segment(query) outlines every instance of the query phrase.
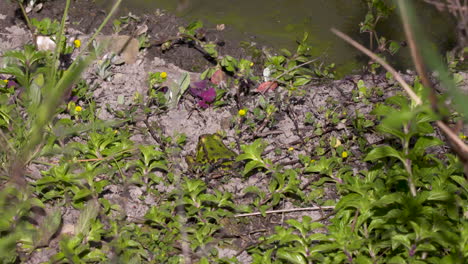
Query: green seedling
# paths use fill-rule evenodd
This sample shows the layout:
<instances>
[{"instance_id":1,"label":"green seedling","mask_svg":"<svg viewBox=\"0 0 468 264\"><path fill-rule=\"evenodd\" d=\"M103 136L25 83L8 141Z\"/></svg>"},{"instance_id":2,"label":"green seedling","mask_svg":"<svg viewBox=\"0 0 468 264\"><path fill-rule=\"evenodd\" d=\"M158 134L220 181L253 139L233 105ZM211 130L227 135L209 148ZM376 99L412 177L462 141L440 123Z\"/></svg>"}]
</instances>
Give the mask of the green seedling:
<instances>
[{"instance_id":1,"label":"green seedling","mask_svg":"<svg viewBox=\"0 0 468 264\"><path fill-rule=\"evenodd\" d=\"M275 234L264 239L262 244L264 245L265 249L261 251L257 249L252 251L253 255L253 263L272 263L271 260L273 251L277 260L281 263L309 263L313 261L318 261L321 259L316 257L317 253L316 251L310 251L308 245L310 245L317 241L325 240L328 237L324 234L318 233L310 234L326 227L325 225L315 222L308 216L304 216L301 222L294 219L290 219L285 222L289 227L275 226ZM270 244L276 244L277 248L272 248L268 250Z\"/></svg>"},{"instance_id":2,"label":"green seedling","mask_svg":"<svg viewBox=\"0 0 468 264\"><path fill-rule=\"evenodd\" d=\"M52 20L48 18L45 18L41 20L38 20L34 18L32 19L31 20L31 25L35 27L37 32L41 35L48 36L52 36L56 34L57 34L60 29L60 22L56 20Z\"/></svg>"},{"instance_id":3,"label":"green seedling","mask_svg":"<svg viewBox=\"0 0 468 264\"><path fill-rule=\"evenodd\" d=\"M262 140L258 139L249 145L245 145L241 146L242 152L236 159L236 161L247 161L246 165L243 171L243 175L246 176L255 169L263 169L270 170L271 166L272 166L271 161L262 158L261 156L266 146Z\"/></svg>"},{"instance_id":4,"label":"green seedling","mask_svg":"<svg viewBox=\"0 0 468 264\"><path fill-rule=\"evenodd\" d=\"M164 157L164 153L155 149L154 147L150 146L139 146L139 148L141 155L140 159L137 160L135 166L136 172L132 176L132 182L141 184L143 181L148 182L146 179L149 179L152 183L157 184L164 180L153 173L156 171L161 171L166 172L169 170L167 166L167 162Z\"/></svg>"}]
</instances>

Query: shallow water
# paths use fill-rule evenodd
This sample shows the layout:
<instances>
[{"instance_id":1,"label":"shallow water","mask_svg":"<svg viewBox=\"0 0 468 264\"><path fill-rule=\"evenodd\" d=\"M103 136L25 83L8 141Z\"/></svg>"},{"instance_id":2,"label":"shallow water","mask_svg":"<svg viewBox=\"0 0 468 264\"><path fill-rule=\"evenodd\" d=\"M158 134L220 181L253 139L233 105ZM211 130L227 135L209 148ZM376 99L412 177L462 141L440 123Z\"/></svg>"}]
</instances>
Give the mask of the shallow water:
<instances>
[{"instance_id":1,"label":"shallow water","mask_svg":"<svg viewBox=\"0 0 468 264\"><path fill-rule=\"evenodd\" d=\"M167 10L190 21L197 19L202 19L206 25L225 24L228 29L228 39L234 41L251 41L276 48L285 48L293 49L297 40L301 39L305 31L309 33L309 39L317 56L325 53L329 55L327 60L338 63L342 72L348 73L350 69L355 69L367 59L358 60L361 54L330 33L330 28L334 27L350 35L362 43L368 43L368 34L360 34L358 25L364 18L366 10L362 0L134 0L123 1L124 7L135 12L153 12L158 8ZM418 0L417 4L418 16L428 30L429 36L442 51L453 45L454 37L451 29L454 23L449 15L442 15L433 7ZM398 17L394 15L380 25L379 32L388 38L400 41L404 40ZM394 61L402 68L407 68L411 65L408 59L409 53L403 49Z\"/></svg>"}]
</instances>

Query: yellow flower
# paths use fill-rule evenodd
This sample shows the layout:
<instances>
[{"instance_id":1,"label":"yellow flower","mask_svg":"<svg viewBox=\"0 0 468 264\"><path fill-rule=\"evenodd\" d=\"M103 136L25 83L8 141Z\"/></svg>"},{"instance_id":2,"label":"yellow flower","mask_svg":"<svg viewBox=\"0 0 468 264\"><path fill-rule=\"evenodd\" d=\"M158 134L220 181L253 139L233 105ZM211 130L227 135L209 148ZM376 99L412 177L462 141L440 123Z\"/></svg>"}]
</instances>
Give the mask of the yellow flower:
<instances>
[{"instance_id":1,"label":"yellow flower","mask_svg":"<svg viewBox=\"0 0 468 264\"><path fill-rule=\"evenodd\" d=\"M343 151L341 155L343 159L344 158L347 158L348 157L348 153L345 151Z\"/></svg>"},{"instance_id":2,"label":"yellow flower","mask_svg":"<svg viewBox=\"0 0 468 264\"><path fill-rule=\"evenodd\" d=\"M167 78L167 73L165 72L161 72L160 77L164 79Z\"/></svg>"},{"instance_id":3,"label":"yellow flower","mask_svg":"<svg viewBox=\"0 0 468 264\"><path fill-rule=\"evenodd\" d=\"M464 140L468 137L462 133L460 133L459 136L460 139Z\"/></svg>"},{"instance_id":4,"label":"yellow flower","mask_svg":"<svg viewBox=\"0 0 468 264\"><path fill-rule=\"evenodd\" d=\"M77 40L73 40L75 41L73 42L75 47L78 48L80 48L81 44L81 41L79 39L75 39Z\"/></svg>"},{"instance_id":5,"label":"yellow flower","mask_svg":"<svg viewBox=\"0 0 468 264\"><path fill-rule=\"evenodd\" d=\"M1 80L6 84L8 83L8 80L7 79L3 79L5 80Z\"/></svg>"},{"instance_id":6,"label":"yellow flower","mask_svg":"<svg viewBox=\"0 0 468 264\"><path fill-rule=\"evenodd\" d=\"M254 64L252 61L250 64L250 66L251 68Z\"/></svg>"},{"instance_id":7,"label":"yellow flower","mask_svg":"<svg viewBox=\"0 0 468 264\"><path fill-rule=\"evenodd\" d=\"M76 112L81 112L83 110L81 106L76 106L75 109Z\"/></svg>"},{"instance_id":8,"label":"yellow flower","mask_svg":"<svg viewBox=\"0 0 468 264\"><path fill-rule=\"evenodd\" d=\"M293 151L294 149L294 147L290 147L289 146L288 151Z\"/></svg>"},{"instance_id":9,"label":"yellow flower","mask_svg":"<svg viewBox=\"0 0 468 264\"><path fill-rule=\"evenodd\" d=\"M113 131L115 135L116 134L118 133L118 130L115 130Z\"/></svg>"},{"instance_id":10,"label":"yellow flower","mask_svg":"<svg viewBox=\"0 0 468 264\"><path fill-rule=\"evenodd\" d=\"M238 115L241 116L245 116L247 112L245 109L241 109L238 111Z\"/></svg>"},{"instance_id":11,"label":"yellow flower","mask_svg":"<svg viewBox=\"0 0 468 264\"><path fill-rule=\"evenodd\" d=\"M312 159L310 162L311 163L313 163L317 160Z\"/></svg>"}]
</instances>

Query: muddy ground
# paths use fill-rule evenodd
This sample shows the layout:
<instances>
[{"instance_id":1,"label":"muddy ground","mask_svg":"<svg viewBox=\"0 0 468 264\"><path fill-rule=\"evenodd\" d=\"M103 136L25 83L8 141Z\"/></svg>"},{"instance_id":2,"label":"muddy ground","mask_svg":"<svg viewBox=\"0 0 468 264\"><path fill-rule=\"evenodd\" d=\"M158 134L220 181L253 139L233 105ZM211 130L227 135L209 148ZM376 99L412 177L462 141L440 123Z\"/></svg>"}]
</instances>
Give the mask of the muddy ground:
<instances>
[{"instance_id":1,"label":"muddy ground","mask_svg":"<svg viewBox=\"0 0 468 264\"><path fill-rule=\"evenodd\" d=\"M262 131L255 137L261 137L270 143L266 150L268 158L288 166L296 166L299 155L309 155L316 159L321 158L313 153L321 138L314 135L315 126L305 123L307 113L312 113L315 123L320 123L325 136L338 138L347 144L351 157L346 161L356 171L366 169L367 165L358 159L363 155L356 141L358 133L352 124L356 112L361 112L366 119L375 119L369 115L374 103L381 102L387 97L401 90L393 81L388 81L383 75L375 76L359 76L355 75L339 80L309 84L302 88L308 93L291 98L289 104L282 103L288 92L280 88L265 95L267 100L274 103L279 109L275 116L277 123L273 126ZM110 120L118 119L115 113L107 109L127 111L131 105L136 93L147 94L148 88L148 72L168 72L168 82L178 82L184 73L189 73L192 80L198 80L200 73L208 67L213 66L201 53L189 45L183 44L164 52L157 45L140 51L133 64L125 63L111 66L111 77L103 79L95 76L97 64L90 67L84 78L88 80L98 107L98 115L101 119ZM216 108L200 109L187 94L178 106L160 115L149 116L149 125L160 129L167 137L182 133L187 134L187 146L179 156L183 157L194 151L200 135L225 131L227 136L226 142L234 142L252 140L254 136L246 133L237 136L230 120L234 119L239 109L239 102ZM0 1L0 53L12 49L18 49L27 43L31 43L32 37L16 5L7 1ZM91 0L82 0L72 3L68 25L67 35L71 38L86 40L93 31L105 17L106 11L96 6ZM148 192L142 187L113 185L108 187L106 198L121 205L129 219L141 219L150 207L155 204L156 197L146 196L144 200L139 197ZM161 10L158 14L137 14L140 18L140 23L131 24L119 34L131 35L139 24L148 24L150 40L156 42L175 36L180 26L187 23ZM264 188L267 182L264 175L258 174L245 179L240 177L232 177L228 179L205 179L211 187L231 192L235 195L237 203L241 204L250 198L243 195L243 186L254 185ZM237 58L253 59L241 49L237 43L226 43L223 39L223 33L210 28L206 34L206 39L217 42L220 54L228 54ZM145 144L157 144L156 140L148 132L149 128L142 118L136 117L133 124L131 140ZM265 218L253 216L246 227L251 230L271 230L274 225L284 220L281 215L272 215ZM31 16L41 18L48 17L60 19L63 9L64 1L47 1L41 11ZM355 91L359 79L364 79L367 86L385 92L382 96L375 93L366 103L355 99ZM240 101L242 108L253 109L258 103L261 94L253 92L258 84L252 84L249 92L244 93ZM57 241L52 241L51 247L35 253L30 259L29 263L39 263L46 260L56 252ZM79 212L71 207L64 209L64 227L72 226L76 223ZM323 217L323 213L318 211L287 213L286 218L301 218L304 214L316 219ZM362 134L368 144L380 144L384 138L370 131ZM330 119L325 117L325 113L329 109L344 114L336 125ZM258 238L259 234L238 239L239 248L247 245ZM31 178L40 177L39 171L47 168L36 165L29 168ZM328 184L326 199L338 199L333 184ZM301 178L303 191L312 191L308 185L313 178ZM295 207L293 203L287 202L274 209L286 209ZM238 257L243 263L249 263L249 257L245 252ZM113 31L111 26L105 26L103 35L111 35ZM224 255L233 257L238 251L225 249ZM412 74L404 74L407 81L411 82L414 78ZM295 150L288 155L284 155L285 151L293 146ZM180 170L185 172L188 166L182 162ZM227 225L226 229L236 229L236 225ZM464 88L468 87L465 74ZM282 150L282 154L278 154L275 149ZM468 134L466 126L464 134Z\"/></svg>"}]
</instances>

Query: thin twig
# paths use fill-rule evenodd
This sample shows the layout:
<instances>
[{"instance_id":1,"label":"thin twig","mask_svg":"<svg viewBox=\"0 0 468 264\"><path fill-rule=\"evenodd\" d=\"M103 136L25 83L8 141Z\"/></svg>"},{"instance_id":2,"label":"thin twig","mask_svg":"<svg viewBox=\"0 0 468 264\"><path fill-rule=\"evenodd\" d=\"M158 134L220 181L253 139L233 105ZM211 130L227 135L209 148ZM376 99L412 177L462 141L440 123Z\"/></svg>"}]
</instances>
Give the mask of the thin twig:
<instances>
[{"instance_id":1,"label":"thin twig","mask_svg":"<svg viewBox=\"0 0 468 264\"><path fill-rule=\"evenodd\" d=\"M438 106L438 101L436 95L436 91L432 83L429 78L427 69L422 57L420 50L416 44L415 33L413 30L414 26L410 21L407 9L406 4L399 2L400 11L402 15L401 16L406 38L409 45L410 51L411 56L417 72L421 79L423 86L429 88L429 94L428 98L432 108L436 114L441 114Z\"/></svg>"},{"instance_id":2,"label":"thin twig","mask_svg":"<svg viewBox=\"0 0 468 264\"><path fill-rule=\"evenodd\" d=\"M414 102L418 105L422 103L421 99L415 94L409 85L408 85L397 71L381 58L377 56L377 55L360 44L352 39L348 36L340 31L332 27L331 31L338 36L359 50L384 67L387 71L391 73L394 77L400 84Z\"/></svg>"},{"instance_id":3,"label":"thin twig","mask_svg":"<svg viewBox=\"0 0 468 264\"><path fill-rule=\"evenodd\" d=\"M316 207L296 208L288 209L274 210L266 211L265 214L269 214L288 213L304 211L311 211L330 210L334 210L335 208L335 206L325 206L321 207ZM262 215L262 213L260 212L253 212L255 213L251 213L239 214L233 216L236 218L240 217L244 217Z\"/></svg>"}]
</instances>

